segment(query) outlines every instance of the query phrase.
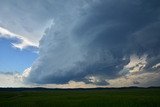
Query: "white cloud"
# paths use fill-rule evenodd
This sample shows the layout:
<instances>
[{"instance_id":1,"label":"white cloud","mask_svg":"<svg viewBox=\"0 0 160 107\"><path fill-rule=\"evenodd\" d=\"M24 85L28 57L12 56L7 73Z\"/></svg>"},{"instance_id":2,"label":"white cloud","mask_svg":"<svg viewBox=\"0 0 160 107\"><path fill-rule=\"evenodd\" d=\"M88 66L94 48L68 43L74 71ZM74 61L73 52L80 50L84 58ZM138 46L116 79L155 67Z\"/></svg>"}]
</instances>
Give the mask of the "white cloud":
<instances>
[{"instance_id":1,"label":"white cloud","mask_svg":"<svg viewBox=\"0 0 160 107\"><path fill-rule=\"evenodd\" d=\"M160 67L160 63L157 64L152 67L153 68L155 68Z\"/></svg>"},{"instance_id":2,"label":"white cloud","mask_svg":"<svg viewBox=\"0 0 160 107\"><path fill-rule=\"evenodd\" d=\"M19 80L24 81L25 79L26 78L27 78L31 70L31 67L27 68L22 72L24 73L21 74L16 74L16 77L20 78L19 79Z\"/></svg>"},{"instance_id":3,"label":"white cloud","mask_svg":"<svg viewBox=\"0 0 160 107\"><path fill-rule=\"evenodd\" d=\"M52 23L53 15L54 14L50 14L54 12L54 13L58 11L53 11L57 8L56 0L51 4L49 0L44 1L42 0L34 1L30 0L16 1L11 2L10 0L1 0L0 7L0 28L2 34L2 32L5 33L14 34L19 37L18 38L22 40L21 43L14 43L12 44L14 47L22 49L28 46L36 46L36 48L39 44L39 41L43 35L46 28L50 27Z\"/></svg>"},{"instance_id":4,"label":"white cloud","mask_svg":"<svg viewBox=\"0 0 160 107\"><path fill-rule=\"evenodd\" d=\"M17 74L12 73L6 74L8 73L0 73L0 87L25 87L30 86L25 84L24 85L23 81L20 81L22 80L17 77L19 74L15 73Z\"/></svg>"},{"instance_id":5,"label":"white cloud","mask_svg":"<svg viewBox=\"0 0 160 107\"><path fill-rule=\"evenodd\" d=\"M124 69L128 69L128 71L132 73L133 72L137 72L142 71L146 64L147 64L146 59L147 55L143 55L142 57L138 57L137 55L131 55L130 60L130 61L125 67L124 65Z\"/></svg>"},{"instance_id":6,"label":"white cloud","mask_svg":"<svg viewBox=\"0 0 160 107\"><path fill-rule=\"evenodd\" d=\"M91 84L87 84L83 82L81 82L69 81L68 83L64 84L48 84L42 85L42 87L53 88L95 88L98 86Z\"/></svg>"},{"instance_id":7,"label":"white cloud","mask_svg":"<svg viewBox=\"0 0 160 107\"><path fill-rule=\"evenodd\" d=\"M19 35L9 31L10 30L8 30L4 28L0 27L0 37L8 38L9 39L16 38L20 40L20 43L12 43L13 47L21 49L25 48L29 46L38 47L38 44L34 43L23 36Z\"/></svg>"},{"instance_id":8,"label":"white cloud","mask_svg":"<svg viewBox=\"0 0 160 107\"><path fill-rule=\"evenodd\" d=\"M160 74L160 72L147 72L143 73L131 73L131 74L120 77L119 78L111 79L107 81L110 85L107 87L124 87L133 86L146 87L155 86L159 86L160 84L159 82L160 78L159 80Z\"/></svg>"}]
</instances>

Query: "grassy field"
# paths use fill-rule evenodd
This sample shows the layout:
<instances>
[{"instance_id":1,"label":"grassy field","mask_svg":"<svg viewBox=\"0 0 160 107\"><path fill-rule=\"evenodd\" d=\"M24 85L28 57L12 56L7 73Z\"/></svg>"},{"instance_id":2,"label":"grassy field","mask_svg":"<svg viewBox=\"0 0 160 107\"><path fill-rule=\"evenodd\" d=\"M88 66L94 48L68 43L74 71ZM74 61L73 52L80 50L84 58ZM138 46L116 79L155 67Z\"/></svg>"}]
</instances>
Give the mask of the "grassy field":
<instances>
[{"instance_id":1,"label":"grassy field","mask_svg":"<svg viewBox=\"0 0 160 107\"><path fill-rule=\"evenodd\" d=\"M156 88L154 89L113 89L93 90L57 90L39 91L0 91L0 107L160 107L160 89Z\"/></svg>"}]
</instances>

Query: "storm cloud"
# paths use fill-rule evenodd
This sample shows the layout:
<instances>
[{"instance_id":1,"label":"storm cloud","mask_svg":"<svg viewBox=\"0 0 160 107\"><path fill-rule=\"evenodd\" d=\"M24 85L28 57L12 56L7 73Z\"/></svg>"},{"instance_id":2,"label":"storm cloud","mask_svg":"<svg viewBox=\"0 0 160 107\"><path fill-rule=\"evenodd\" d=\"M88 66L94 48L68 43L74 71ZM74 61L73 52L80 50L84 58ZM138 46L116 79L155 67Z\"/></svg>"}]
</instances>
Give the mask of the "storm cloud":
<instances>
[{"instance_id":1,"label":"storm cloud","mask_svg":"<svg viewBox=\"0 0 160 107\"><path fill-rule=\"evenodd\" d=\"M84 0L80 1L76 0L69 0L65 2L60 0L55 3L64 5L59 5L55 8L50 10L50 14L53 14L53 23L51 27L46 30L40 42L39 48L40 48L39 54L39 58L35 61L32 67L29 75L26 79L26 81L41 84L64 84L70 81L82 81L86 83L91 83L99 85L108 85L107 79L115 79L121 76L125 75L124 70L125 66L130 63L131 57L132 55L136 55L140 58L146 54L146 64L141 70L144 72L159 72L159 66L154 66L160 63L160 2L157 0L136 0L132 1L128 0ZM94 77L98 78L98 80L94 81L89 78ZM58 10L59 12L54 13L54 9Z\"/></svg>"}]
</instances>

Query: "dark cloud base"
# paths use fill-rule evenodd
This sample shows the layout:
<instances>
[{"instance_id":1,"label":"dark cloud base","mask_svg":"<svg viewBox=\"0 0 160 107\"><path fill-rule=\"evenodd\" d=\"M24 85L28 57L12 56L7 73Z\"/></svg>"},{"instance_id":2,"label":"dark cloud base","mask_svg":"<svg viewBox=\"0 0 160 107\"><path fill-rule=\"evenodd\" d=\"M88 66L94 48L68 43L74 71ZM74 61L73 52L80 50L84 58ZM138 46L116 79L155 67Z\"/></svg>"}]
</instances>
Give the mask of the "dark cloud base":
<instances>
[{"instance_id":1,"label":"dark cloud base","mask_svg":"<svg viewBox=\"0 0 160 107\"><path fill-rule=\"evenodd\" d=\"M158 67L153 69L153 66L160 63L160 4L159 0L134 0L136 1L125 0L121 1L117 0L97 0L97 2L89 1L85 2L84 1L85 5L78 5L78 2L69 1L66 5L67 9L64 8L64 13L58 14L54 17L55 21L55 25L48 29L40 42L40 56L32 67L31 73L27 79L27 81L42 84L52 83L59 84L63 84L69 82L70 80L79 81L83 81L88 83L85 78L88 76L94 76L101 75L101 77L109 79L114 78L121 76L119 73L130 61L130 56L135 54L140 57L143 55L147 55L147 63L143 70L147 72L149 71L152 72L160 70ZM105 84L102 79L102 84ZM135 84L139 84L136 81ZM72 4L77 4L73 6Z\"/></svg>"}]
</instances>

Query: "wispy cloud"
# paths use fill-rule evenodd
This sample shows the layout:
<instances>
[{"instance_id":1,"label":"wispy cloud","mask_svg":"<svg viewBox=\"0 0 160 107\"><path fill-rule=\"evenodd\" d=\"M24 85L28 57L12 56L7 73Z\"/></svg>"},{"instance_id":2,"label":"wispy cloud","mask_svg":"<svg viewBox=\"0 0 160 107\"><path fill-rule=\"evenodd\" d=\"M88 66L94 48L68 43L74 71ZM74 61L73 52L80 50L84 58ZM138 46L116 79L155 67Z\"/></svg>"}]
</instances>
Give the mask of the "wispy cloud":
<instances>
[{"instance_id":1,"label":"wispy cloud","mask_svg":"<svg viewBox=\"0 0 160 107\"><path fill-rule=\"evenodd\" d=\"M0 27L0 37L3 38L11 39L16 38L21 41L18 43L12 43L13 47L21 49L21 50L29 46L36 47L38 47L38 44L34 43L28 39L23 36L16 34L2 27Z\"/></svg>"}]
</instances>

